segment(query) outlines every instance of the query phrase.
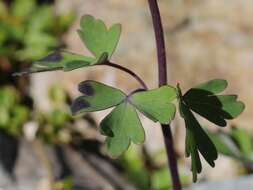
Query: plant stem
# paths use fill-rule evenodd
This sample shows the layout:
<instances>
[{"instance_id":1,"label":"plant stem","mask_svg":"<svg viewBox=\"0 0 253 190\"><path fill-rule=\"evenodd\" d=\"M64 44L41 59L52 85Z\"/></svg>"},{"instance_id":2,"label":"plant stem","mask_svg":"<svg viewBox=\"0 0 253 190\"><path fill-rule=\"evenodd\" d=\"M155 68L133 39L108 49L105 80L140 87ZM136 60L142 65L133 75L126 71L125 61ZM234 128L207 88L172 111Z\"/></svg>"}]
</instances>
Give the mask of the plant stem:
<instances>
[{"instance_id":1,"label":"plant stem","mask_svg":"<svg viewBox=\"0 0 253 190\"><path fill-rule=\"evenodd\" d=\"M122 66L108 61L109 62L107 62L103 64L100 65L104 65L112 67L118 69L127 73L137 80L144 89L147 90L148 88L144 81L135 73L132 71Z\"/></svg>"},{"instance_id":2,"label":"plant stem","mask_svg":"<svg viewBox=\"0 0 253 190\"><path fill-rule=\"evenodd\" d=\"M159 82L159 86L167 85L167 70L166 57L166 53L164 35L161 18L157 0L148 0L149 6L151 12L153 24L156 40L157 52L158 62ZM164 142L166 147L168 162L170 170L172 180L173 184L173 190L180 190L182 189L179 177L177 164L176 155L174 149L173 142L173 138L170 125L161 125L164 138Z\"/></svg>"}]
</instances>

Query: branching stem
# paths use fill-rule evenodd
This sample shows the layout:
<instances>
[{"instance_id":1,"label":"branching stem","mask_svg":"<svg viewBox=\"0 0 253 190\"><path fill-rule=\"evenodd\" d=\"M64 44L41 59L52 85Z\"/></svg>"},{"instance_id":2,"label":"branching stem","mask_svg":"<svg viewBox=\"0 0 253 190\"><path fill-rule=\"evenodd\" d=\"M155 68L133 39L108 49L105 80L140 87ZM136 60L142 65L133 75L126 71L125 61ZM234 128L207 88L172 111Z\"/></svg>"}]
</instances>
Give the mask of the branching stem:
<instances>
[{"instance_id":1,"label":"branching stem","mask_svg":"<svg viewBox=\"0 0 253 190\"><path fill-rule=\"evenodd\" d=\"M156 40L157 52L158 62L159 82L159 86L167 85L167 70L166 57L166 53L164 35L161 18L157 0L148 0L149 6L151 12L153 24ZM173 138L170 125L161 125L165 143L170 171L173 183L173 190L180 190L182 189L179 177L177 165L176 155L174 149L173 142Z\"/></svg>"}]
</instances>

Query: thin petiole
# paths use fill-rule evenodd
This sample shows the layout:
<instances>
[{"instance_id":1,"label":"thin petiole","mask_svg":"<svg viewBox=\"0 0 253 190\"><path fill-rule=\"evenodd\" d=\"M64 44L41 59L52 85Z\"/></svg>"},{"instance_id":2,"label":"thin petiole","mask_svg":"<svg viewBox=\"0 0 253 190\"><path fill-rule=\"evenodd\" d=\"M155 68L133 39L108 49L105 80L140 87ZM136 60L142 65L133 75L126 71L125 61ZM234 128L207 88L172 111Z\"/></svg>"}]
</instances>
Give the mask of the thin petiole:
<instances>
[{"instance_id":1,"label":"thin petiole","mask_svg":"<svg viewBox=\"0 0 253 190\"><path fill-rule=\"evenodd\" d=\"M144 81L135 73L129 69L117 64L107 61L106 63L101 64L99 65L104 65L112 67L120 70L125 72L126 73L127 73L137 80L144 90L148 90L148 88Z\"/></svg>"}]
</instances>

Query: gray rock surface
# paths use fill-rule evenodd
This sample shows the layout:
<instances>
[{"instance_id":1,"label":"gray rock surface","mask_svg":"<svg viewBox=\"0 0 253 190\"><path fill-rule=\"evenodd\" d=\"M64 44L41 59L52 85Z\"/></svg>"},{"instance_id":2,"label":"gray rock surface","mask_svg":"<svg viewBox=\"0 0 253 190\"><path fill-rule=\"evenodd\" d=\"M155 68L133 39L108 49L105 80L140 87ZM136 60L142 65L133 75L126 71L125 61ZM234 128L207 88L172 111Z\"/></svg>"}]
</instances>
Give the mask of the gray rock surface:
<instances>
[{"instance_id":1,"label":"gray rock surface","mask_svg":"<svg viewBox=\"0 0 253 190\"><path fill-rule=\"evenodd\" d=\"M19 155L14 173L15 179L11 179L10 177L6 175L6 174L1 167L0 170L0 190L35 190L39 180L43 177L44 170L43 169L39 163L35 153L34 152L30 143L22 142L20 146Z\"/></svg>"},{"instance_id":2,"label":"gray rock surface","mask_svg":"<svg viewBox=\"0 0 253 190\"><path fill-rule=\"evenodd\" d=\"M253 188L253 175L248 175L250 176L239 177L241 178L231 179L227 180L218 182L208 182L200 184L192 185L191 187L184 189L187 190L252 190Z\"/></svg>"},{"instance_id":3,"label":"gray rock surface","mask_svg":"<svg viewBox=\"0 0 253 190\"><path fill-rule=\"evenodd\" d=\"M126 182L113 167L109 163L94 155L89 154L82 156L78 153L69 147L64 147L62 156L66 159L68 166L71 172L71 176L73 177L74 186L73 190L77 189L80 190L110 190L119 189L135 190L135 188ZM48 178L48 174L43 163L43 159L41 159L40 154L36 149L40 148L37 145L33 146L32 144L25 141L21 141L19 155L14 172L14 179L13 179L6 175L2 168L0 168L0 190L50 190ZM57 161L56 155L53 151L52 147L47 147L48 158L50 159L53 175L59 176L60 169L61 167Z\"/></svg>"}]
</instances>

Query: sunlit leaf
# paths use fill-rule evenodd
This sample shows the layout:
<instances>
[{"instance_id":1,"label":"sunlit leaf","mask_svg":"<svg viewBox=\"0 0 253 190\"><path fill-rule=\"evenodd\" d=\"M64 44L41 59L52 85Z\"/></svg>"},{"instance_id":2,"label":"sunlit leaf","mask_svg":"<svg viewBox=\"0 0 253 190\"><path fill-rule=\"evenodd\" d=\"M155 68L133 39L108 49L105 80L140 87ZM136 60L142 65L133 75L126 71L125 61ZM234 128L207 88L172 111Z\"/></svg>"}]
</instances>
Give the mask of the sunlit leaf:
<instances>
[{"instance_id":1,"label":"sunlit leaf","mask_svg":"<svg viewBox=\"0 0 253 190\"><path fill-rule=\"evenodd\" d=\"M108 136L106 140L107 149L109 153L112 157L116 157L120 155L125 151L126 151L132 140L135 144L139 144L144 142L145 138L145 133L136 111L134 107L130 104L126 102L124 102L119 105L102 121L100 125L100 129L102 133Z\"/></svg>"},{"instance_id":2,"label":"sunlit leaf","mask_svg":"<svg viewBox=\"0 0 253 190\"><path fill-rule=\"evenodd\" d=\"M137 92L132 95L130 99L134 106L150 119L156 122L158 121L163 124L168 124L174 118L176 110L175 106L171 102L175 99L177 95L176 90L174 87L168 86L164 86L157 89L147 91Z\"/></svg>"},{"instance_id":3,"label":"sunlit leaf","mask_svg":"<svg viewBox=\"0 0 253 190\"><path fill-rule=\"evenodd\" d=\"M84 81L79 84L79 91L84 94L86 95L82 96L81 96L74 101L71 107L73 113L76 114L91 112L103 110L117 105L123 101L126 97L126 95L121 91L117 89L95 81Z\"/></svg>"},{"instance_id":4,"label":"sunlit leaf","mask_svg":"<svg viewBox=\"0 0 253 190\"><path fill-rule=\"evenodd\" d=\"M208 81L200 84L192 88L195 89L199 89L204 91L208 91L208 92L216 94L217 93L219 93L223 91L227 88L227 84L228 85L226 80L220 79L215 79Z\"/></svg>"},{"instance_id":5,"label":"sunlit leaf","mask_svg":"<svg viewBox=\"0 0 253 190\"><path fill-rule=\"evenodd\" d=\"M146 91L138 91L128 96L119 90L95 81L85 81L79 84L79 91L85 95L78 98L72 103L72 113L77 114L98 111L117 106L101 123L100 128L101 133L107 136L107 145L109 153L114 157L117 157L127 149L131 141L137 144L143 142L144 138L144 132L137 114L136 109L141 111L150 118L156 121L160 121L164 123L169 123L174 116L175 112L175 107L171 102L175 99L177 94L175 88L168 86L164 86L157 89Z\"/></svg>"},{"instance_id":6,"label":"sunlit leaf","mask_svg":"<svg viewBox=\"0 0 253 190\"><path fill-rule=\"evenodd\" d=\"M108 58L110 58L114 51L118 43L120 36L121 30L121 26L120 24L116 24L111 27L108 30L102 20L96 20L93 16L87 15L86 15L81 18L81 23L80 21L81 28L78 32L80 37L88 49L92 52L95 57L100 57L102 53L106 53L108 54Z\"/></svg>"}]
</instances>

